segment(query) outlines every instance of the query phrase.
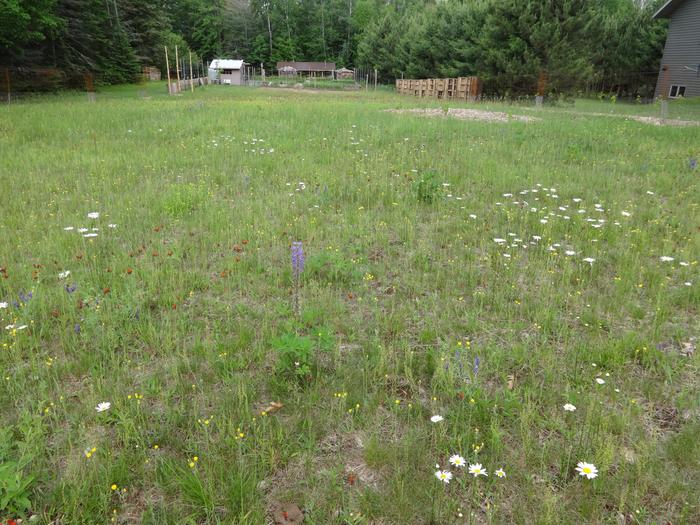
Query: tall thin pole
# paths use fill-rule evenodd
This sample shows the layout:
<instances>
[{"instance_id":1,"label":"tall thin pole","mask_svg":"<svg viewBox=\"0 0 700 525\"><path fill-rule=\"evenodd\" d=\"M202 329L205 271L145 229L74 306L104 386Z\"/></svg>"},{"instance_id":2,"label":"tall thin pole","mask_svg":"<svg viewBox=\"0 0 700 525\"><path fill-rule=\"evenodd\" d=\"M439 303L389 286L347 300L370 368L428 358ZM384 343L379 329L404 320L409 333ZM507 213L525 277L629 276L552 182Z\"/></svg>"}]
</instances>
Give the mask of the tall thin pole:
<instances>
[{"instance_id":1,"label":"tall thin pole","mask_svg":"<svg viewBox=\"0 0 700 525\"><path fill-rule=\"evenodd\" d=\"M194 84L193 75L192 70L193 72L192 65L192 54L190 50L189 55L189 59L190 77L190 81L191 91L194 92Z\"/></svg>"},{"instance_id":2,"label":"tall thin pole","mask_svg":"<svg viewBox=\"0 0 700 525\"><path fill-rule=\"evenodd\" d=\"M11 101L11 92L10 75L9 68L5 68L5 76L7 95L7 99L8 105Z\"/></svg>"},{"instance_id":3,"label":"tall thin pole","mask_svg":"<svg viewBox=\"0 0 700 525\"><path fill-rule=\"evenodd\" d=\"M178 93L180 90L180 77L179 72L180 66L179 61L178 48L179 47L175 46L175 50L176 58L175 56L176 64L177 88Z\"/></svg>"},{"instance_id":4,"label":"tall thin pole","mask_svg":"<svg viewBox=\"0 0 700 525\"><path fill-rule=\"evenodd\" d=\"M374 90L378 89L377 88L377 68L375 68L374 71Z\"/></svg>"},{"instance_id":5,"label":"tall thin pole","mask_svg":"<svg viewBox=\"0 0 700 525\"><path fill-rule=\"evenodd\" d=\"M167 46L164 46L165 50L166 66L167 71L168 89L169 95L172 95L171 80L169 63Z\"/></svg>"}]
</instances>

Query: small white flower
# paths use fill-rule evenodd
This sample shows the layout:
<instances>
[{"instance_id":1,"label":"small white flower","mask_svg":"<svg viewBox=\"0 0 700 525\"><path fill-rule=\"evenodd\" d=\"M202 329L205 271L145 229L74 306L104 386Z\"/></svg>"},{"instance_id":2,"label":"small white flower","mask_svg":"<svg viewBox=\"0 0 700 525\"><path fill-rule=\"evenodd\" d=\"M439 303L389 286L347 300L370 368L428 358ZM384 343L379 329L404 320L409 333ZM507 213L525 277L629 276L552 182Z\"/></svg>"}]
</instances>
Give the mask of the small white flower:
<instances>
[{"instance_id":1,"label":"small white flower","mask_svg":"<svg viewBox=\"0 0 700 525\"><path fill-rule=\"evenodd\" d=\"M691 281L687 281L683 283L685 284L684 285L689 287L692 286L692 282Z\"/></svg>"},{"instance_id":2,"label":"small white flower","mask_svg":"<svg viewBox=\"0 0 700 525\"><path fill-rule=\"evenodd\" d=\"M469 467L468 472L474 476L474 477L478 477L479 475L488 476L487 471L482 467L483 466L479 463L475 464L470 464Z\"/></svg>"},{"instance_id":3,"label":"small white flower","mask_svg":"<svg viewBox=\"0 0 700 525\"><path fill-rule=\"evenodd\" d=\"M98 219L100 215L100 213L98 212L91 212L87 214L87 217L93 219Z\"/></svg>"},{"instance_id":4,"label":"small white flower","mask_svg":"<svg viewBox=\"0 0 700 525\"><path fill-rule=\"evenodd\" d=\"M449 459L449 461L453 466L460 467L464 467L466 463L464 458L458 454L454 454L456 455L452 455Z\"/></svg>"},{"instance_id":5,"label":"small white flower","mask_svg":"<svg viewBox=\"0 0 700 525\"><path fill-rule=\"evenodd\" d=\"M98 412L103 412L109 410L111 406L111 402L100 402L94 409Z\"/></svg>"},{"instance_id":6,"label":"small white flower","mask_svg":"<svg viewBox=\"0 0 700 525\"><path fill-rule=\"evenodd\" d=\"M585 462L579 462L575 470L580 473L578 475L584 476L588 479L593 479L597 477L598 471L597 467L593 464Z\"/></svg>"},{"instance_id":7,"label":"small white flower","mask_svg":"<svg viewBox=\"0 0 700 525\"><path fill-rule=\"evenodd\" d=\"M587 257L588 258L584 258L583 261L588 263L591 264L596 260L595 258Z\"/></svg>"},{"instance_id":8,"label":"small white flower","mask_svg":"<svg viewBox=\"0 0 700 525\"><path fill-rule=\"evenodd\" d=\"M576 254L576 252L572 250L566 250L565 253L565 255L570 256L572 256Z\"/></svg>"},{"instance_id":9,"label":"small white flower","mask_svg":"<svg viewBox=\"0 0 700 525\"><path fill-rule=\"evenodd\" d=\"M443 470L439 470L435 472L435 476L440 480L447 484L449 484L453 476L451 472Z\"/></svg>"},{"instance_id":10,"label":"small white flower","mask_svg":"<svg viewBox=\"0 0 700 525\"><path fill-rule=\"evenodd\" d=\"M87 228L80 228L77 230L81 233L83 233L89 231L89 229Z\"/></svg>"},{"instance_id":11,"label":"small white flower","mask_svg":"<svg viewBox=\"0 0 700 525\"><path fill-rule=\"evenodd\" d=\"M74 227L73 226L70 226L62 228L66 231L70 231L74 230Z\"/></svg>"},{"instance_id":12,"label":"small white flower","mask_svg":"<svg viewBox=\"0 0 700 525\"><path fill-rule=\"evenodd\" d=\"M113 224L108 224L108 228L112 228L113 229L117 227L117 225L112 223Z\"/></svg>"},{"instance_id":13,"label":"small white flower","mask_svg":"<svg viewBox=\"0 0 700 525\"><path fill-rule=\"evenodd\" d=\"M626 211L622 211L621 214L622 215L626 217L632 216L630 215L632 214Z\"/></svg>"},{"instance_id":14,"label":"small white flower","mask_svg":"<svg viewBox=\"0 0 700 525\"><path fill-rule=\"evenodd\" d=\"M442 416L438 415L434 415L430 418L431 422L436 423L443 421L444 419Z\"/></svg>"},{"instance_id":15,"label":"small white flower","mask_svg":"<svg viewBox=\"0 0 700 525\"><path fill-rule=\"evenodd\" d=\"M598 376L595 380L598 384L602 385L605 384L605 380L599 377Z\"/></svg>"},{"instance_id":16,"label":"small white flower","mask_svg":"<svg viewBox=\"0 0 700 525\"><path fill-rule=\"evenodd\" d=\"M0 309L6 309L8 307L8 303L6 302L0 302Z\"/></svg>"},{"instance_id":17,"label":"small white flower","mask_svg":"<svg viewBox=\"0 0 700 525\"><path fill-rule=\"evenodd\" d=\"M83 237L88 238L93 238L98 236L98 234L96 233L87 233L83 235Z\"/></svg>"},{"instance_id":18,"label":"small white flower","mask_svg":"<svg viewBox=\"0 0 700 525\"><path fill-rule=\"evenodd\" d=\"M506 240L501 238L493 238L494 242L498 244L502 244L506 242Z\"/></svg>"},{"instance_id":19,"label":"small white flower","mask_svg":"<svg viewBox=\"0 0 700 525\"><path fill-rule=\"evenodd\" d=\"M669 256L661 256L660 259L661 262L670 262L674 261L674 258Z\"/></svg>"},{"instance_id":20,"label":"small white flower","mask_svg":"<svg viewBox=\"0 0 700 525\"><path fill-rule=\"evenodd\" d=\"M563 406L563 409L566 411L572 412L576 410L576 406L572 404L568 403Z\"/></svg>"},{"instance_id":21,"label":"small white flower","mask_svg":"<svg viewBox=\"0 0 700 525\"><path fill-rule=\"evenodd\" d=\"M469 218L474 219L478 218L477 217L475 214L471 214L470 213Z\"/></svg>"},{"instance_id":22,"label":"small white flower","mask_svg":"<svg viewBox=\"0 0 700 525\"><path fill-rule=\"evenodd\" d=\"M495 475L500 478L505 478L506 476L506 475L505 471L501 468L499 468L499 469L495 471Z\"/></svg>"},{"instance_id":23,"label":"small white flower","mask_svg":"<svg viewBox=\"0 0 700 525\"><path fill-rule=\"evenodd\" d=\"M61 279L65 279L72 273L68 270L65 271L61 272L58 274L58 278Z\"/></svg>"}]
</instances>

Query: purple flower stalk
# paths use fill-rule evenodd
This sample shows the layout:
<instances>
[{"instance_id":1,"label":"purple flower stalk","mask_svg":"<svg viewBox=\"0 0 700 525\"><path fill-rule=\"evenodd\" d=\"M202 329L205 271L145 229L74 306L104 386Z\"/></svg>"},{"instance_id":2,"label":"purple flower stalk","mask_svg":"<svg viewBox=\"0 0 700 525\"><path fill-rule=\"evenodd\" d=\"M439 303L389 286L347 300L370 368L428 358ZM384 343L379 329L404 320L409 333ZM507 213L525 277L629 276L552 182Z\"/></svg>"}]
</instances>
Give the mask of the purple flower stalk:
<instances>
[{"instance_id":1,"label":"purple flower stalk","mask_svg":"<svg viewBox=\"0 0 700 525\"><path fill-rule=\"evenodd\" d=\"M478 374L480 362L480 359L477 355L474 360L473 371L475 377Z\"/></svg>"},{"instance_id":2,"label":"purple flower stalk","mask_svg":"<svg viewBox=\"0 0 700 525\"><path fill-rule=\"evenodd\" d=\"M293 275L295 280L298 280L304 268L304 262L305 260L302 242L298 241L292 242L291 251L291 256Z\"/></svg>"},{"instance_id":3,"label":"purple flower stalk","mask_svg":"<svg viewBox=\"0 0 700 525\"><path fill-rule=\"evenodd\" d=\"M65 288L66 292L70 294L76 291L77 287L76 283L71 285L65 285Z\"/></svg>"}]
</instances>

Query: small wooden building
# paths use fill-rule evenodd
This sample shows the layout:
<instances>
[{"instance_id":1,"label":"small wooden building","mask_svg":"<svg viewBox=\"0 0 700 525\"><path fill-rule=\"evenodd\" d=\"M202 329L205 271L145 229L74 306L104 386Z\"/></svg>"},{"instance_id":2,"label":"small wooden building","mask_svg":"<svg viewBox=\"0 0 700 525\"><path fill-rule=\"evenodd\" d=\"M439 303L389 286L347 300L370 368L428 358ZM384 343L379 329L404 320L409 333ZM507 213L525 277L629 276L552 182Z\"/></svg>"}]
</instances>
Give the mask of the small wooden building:
<instances>
[{"instance_id":1,"label":"small wooden building","mask_svg":"<svg viewBox=\"0 0 700 525\"><path fill-rule=\"evenodd\" d=\"M355 73L352 69L342 68L335 71L335 76L336 80L350 80L354 79Z\"/></svg>"},{"instance_id":2,"label":"small wooden building","mask_svg":"<svg viewBox=\"0 0 700 525\"><path fill-rule=\"evenodd\" d=\"M210 82L228 85L242 85L245 79L243 70L244 66L244 60L220 59L215 59L209 64L208 74Z\"/></svg>"},{"instance_id":3,"label":"small wooden building","mask_svg":"<svg viewBox=\"0 0 700 525\"><path fill-rule=\"evenodd\" d=\"M278 72L284 68L290 67L296 70L297 74L305 76L322 77L333 77L336 67L335 63L331 62L306 62L285 61L276 63Z\"/></svg>"},{"instance_id":4,"label":"small wooden building","mask_svg":"<svg viewBox=\"0 0 700 525\"><path fill-rule=\"evenodd\" d=\"M161 72L158 68L151 66L144 66L142 72L145 80L156 81L161 81Z\"/></svg>"}]
</instances>

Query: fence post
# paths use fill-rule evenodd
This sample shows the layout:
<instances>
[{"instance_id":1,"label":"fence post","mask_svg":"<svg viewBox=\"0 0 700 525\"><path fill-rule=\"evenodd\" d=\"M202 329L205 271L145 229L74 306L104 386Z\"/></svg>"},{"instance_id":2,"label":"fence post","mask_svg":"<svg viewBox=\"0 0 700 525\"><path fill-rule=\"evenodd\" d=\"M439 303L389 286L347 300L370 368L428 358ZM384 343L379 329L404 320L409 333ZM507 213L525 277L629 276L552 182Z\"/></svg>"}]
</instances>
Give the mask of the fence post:
<instances>
[{"instance_id":1,"label":"fence post","mask_svg":"<svg viewBox=\"0 0 700 525\"><path fill-rule=\"evenodd\" d=\"M172 95L172 91L171 80L169 64L168 53L167 46L164 46L165 50L166 68L167 72L168 90L169 95Z\"/></svg>"},{"instance_id":2,"label":"fence post","mask_svg":"<svg viewBox=\"0 0 700 525\"><path fill-rule=\"evenodd\" d=\"M194 79L192 67L192 54L190 50L189 55L189 60L190 76L190 80L191 92L194 92Z\"/></svg>"},{"instance_id":3,"label":"fence post","mask_svg":"<svg viewBox=\"0 0 700 525\"><path fill-rule=\"evenodd\" d=\"M10 75L9 68L5 67L5 79L7 94L7 104L11 103L11 90Z\"/></svg>"},{"instance_id":4,"label":"fence post","mask_svg":"<svg viewBox=\"0 0 700 525\"><path fill-rule=\"evenodd\" d=\"M179 67L180 69L179 61L178 48L179 47L175 46L175 53L176 69L177 87L177 91L179 94L180 90L180 82Z\"/></svg>"},{"instance_id":5,"label":"fence post","mask_svg":"<svg viewBox=\"0 0 700 525\"><path fill-rule=\"evenodd\" d=\"M88 99L91 103L96 101L96 95L94 89L93 74L88 72L84 74L84 77Z\"/></svg>"}]
</instances>

